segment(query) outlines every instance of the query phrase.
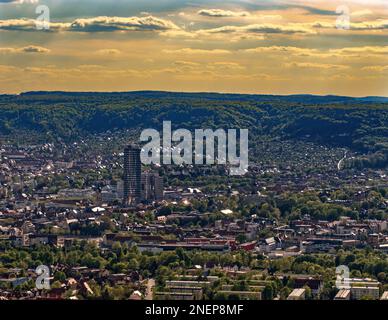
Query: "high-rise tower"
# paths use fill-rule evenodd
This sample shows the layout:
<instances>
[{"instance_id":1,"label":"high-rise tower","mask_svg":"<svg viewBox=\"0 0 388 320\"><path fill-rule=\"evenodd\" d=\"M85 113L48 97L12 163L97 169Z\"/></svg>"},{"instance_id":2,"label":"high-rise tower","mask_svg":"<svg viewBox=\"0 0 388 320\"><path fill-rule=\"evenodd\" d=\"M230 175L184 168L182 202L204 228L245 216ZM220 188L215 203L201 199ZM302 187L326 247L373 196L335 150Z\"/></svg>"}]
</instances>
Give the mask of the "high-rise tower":
<instances>
[{"instance_id":1,"label":"high-rise tower","mask_svg":"<svg viewBox=\"0 0 388 320\"><path fill-rule=\"evenodd\" d=\"M135 145L129 145L125 148L124 153L124 199L123 203L126 205L133 205L138 203L141 199L141 161L140 156L141 148Z\"/></svg>"},{"instance_id":2,"label":"high-rise tower","mask_svg":"<svg viewBox=\"0 0 388 320\"><path fill-rule=\"evenodd\" d=\"M163 181L162 177L160 177L158 173L148 172L144 172L141 176L141 192L142 200L151 201L159 201L163 200Z\"/></svg>"}]
</instances>

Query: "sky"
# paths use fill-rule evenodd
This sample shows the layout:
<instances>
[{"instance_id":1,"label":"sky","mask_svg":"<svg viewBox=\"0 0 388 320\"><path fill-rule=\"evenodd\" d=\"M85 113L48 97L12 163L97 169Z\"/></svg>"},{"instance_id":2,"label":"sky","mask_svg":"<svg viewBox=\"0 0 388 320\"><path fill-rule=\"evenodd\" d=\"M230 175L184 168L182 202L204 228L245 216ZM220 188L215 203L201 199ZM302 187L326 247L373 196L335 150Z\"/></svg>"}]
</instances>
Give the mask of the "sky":
<instances>
[{"instance_id":1,"label":"sky","mask_svg":"<svg viewBox=\"0 0 388 320\"><path fill-rule=\"evenodd\" d=\"M118 91L151 90L272 94L331 94L353 96L388 96L388 0L309 0L211 0L45 0L0 0L0 93L15 93L39 90L88 91ZM38 30L37 21L42 13L49 22L49 29Z\"/></svg>"}]
</instances>

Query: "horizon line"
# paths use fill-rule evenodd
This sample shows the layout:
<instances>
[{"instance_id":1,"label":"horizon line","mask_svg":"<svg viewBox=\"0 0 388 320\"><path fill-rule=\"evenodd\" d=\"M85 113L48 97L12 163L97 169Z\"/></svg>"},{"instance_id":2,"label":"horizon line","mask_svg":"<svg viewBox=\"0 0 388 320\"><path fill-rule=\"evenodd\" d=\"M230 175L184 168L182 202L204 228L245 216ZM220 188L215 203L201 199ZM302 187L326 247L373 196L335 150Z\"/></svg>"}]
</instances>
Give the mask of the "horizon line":
<instances>
[{"instance_id":1,"label":"horizon line","mask_svg":"<svg viewBox=\"0 0 388 320\"><path fill-rule=\"evenodd\" d=\"M192 94L208 94L231 95L261 96L279 96L283 97L302 96L325 97L332 97L351 98L355 99L370 98L379 98L388 99L388 96L371 95L353 96L334 94L327 93L327 94L300 93L281 94L271 93L249 93L227 92L205 91L180 91L158 90L150 90L144 89L146 90L115 91L77 91L69 90L71 91L61 90L34 90L24 91L16 93L0 93L0 96L8 95L9 96L19 96L24 94L37 93L64 93L68 94L87 93L112 94L135 93L140 93L144 92L155 93Z\"/></svg>"}]
</instances>

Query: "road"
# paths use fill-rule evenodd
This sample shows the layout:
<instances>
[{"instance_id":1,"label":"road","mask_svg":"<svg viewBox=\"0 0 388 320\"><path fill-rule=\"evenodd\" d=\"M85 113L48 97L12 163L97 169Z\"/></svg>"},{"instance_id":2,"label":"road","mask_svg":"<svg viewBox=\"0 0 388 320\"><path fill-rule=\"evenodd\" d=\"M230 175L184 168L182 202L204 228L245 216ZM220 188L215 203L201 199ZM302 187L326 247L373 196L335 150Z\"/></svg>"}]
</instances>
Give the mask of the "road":
<instances>
[{"instance_id":1,"label":"road","mask_svg":"<svg viewBox=\"0 0 388 320\"><path fill-rule=\"evenodd\" d=\"M347 155L347 151L346 151L343 158L338 162L337 166L338 170L341 170L342 162L346 159Z\"/></svg>"}]
</instances>

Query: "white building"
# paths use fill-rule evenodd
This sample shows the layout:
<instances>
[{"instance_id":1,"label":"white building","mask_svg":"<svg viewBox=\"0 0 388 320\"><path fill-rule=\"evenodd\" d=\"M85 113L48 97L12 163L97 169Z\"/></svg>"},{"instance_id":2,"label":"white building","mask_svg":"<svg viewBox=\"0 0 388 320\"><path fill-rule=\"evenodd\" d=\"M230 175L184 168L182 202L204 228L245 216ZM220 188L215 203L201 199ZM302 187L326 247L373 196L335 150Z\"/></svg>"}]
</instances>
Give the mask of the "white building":
<instances>
[{"instance_id":1,"label":"white building","mask_svg":"<svg viewBox=\"0 0 388 320\"><path fill-rule=\"evenodd\" d=\"M305 294L306 290L303 288L297 288L299 289L294 289L287 298L287 300L305 300Z\"/></svg>"}]
</instances>

